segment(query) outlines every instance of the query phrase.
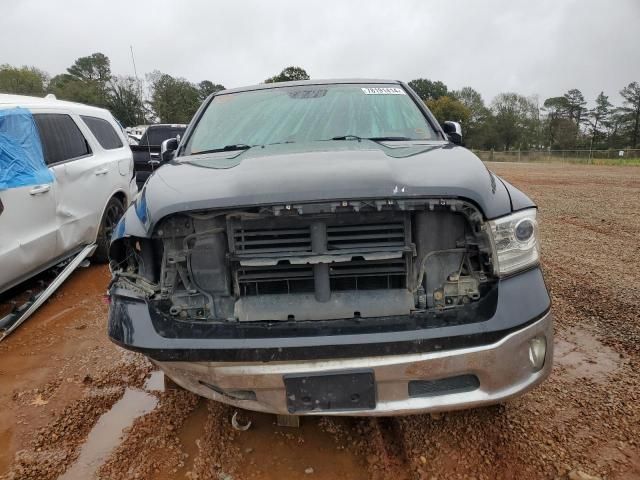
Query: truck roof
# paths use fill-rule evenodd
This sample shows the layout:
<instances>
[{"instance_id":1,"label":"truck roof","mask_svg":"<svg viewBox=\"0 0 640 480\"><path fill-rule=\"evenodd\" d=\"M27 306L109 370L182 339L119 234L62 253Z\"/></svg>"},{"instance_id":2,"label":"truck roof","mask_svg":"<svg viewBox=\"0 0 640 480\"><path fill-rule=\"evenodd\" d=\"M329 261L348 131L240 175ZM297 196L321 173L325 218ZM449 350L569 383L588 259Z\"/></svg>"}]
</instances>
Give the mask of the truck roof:
<instances>
[{"instance_id":1,"label":"truck roof","mask_svg":"<svg viewBox=\"0 0 640 480\"><path fill-rule=\"evenodd\" d=\"M254 85L223 90L215 93L214 96L240 92L274 88L279 88L293 86L318 85L343 84L401 84L402 82L398 80L372 79L314 79L310 80L306 80L285 82L265 83Z\"/></svg>"}]
</instances>

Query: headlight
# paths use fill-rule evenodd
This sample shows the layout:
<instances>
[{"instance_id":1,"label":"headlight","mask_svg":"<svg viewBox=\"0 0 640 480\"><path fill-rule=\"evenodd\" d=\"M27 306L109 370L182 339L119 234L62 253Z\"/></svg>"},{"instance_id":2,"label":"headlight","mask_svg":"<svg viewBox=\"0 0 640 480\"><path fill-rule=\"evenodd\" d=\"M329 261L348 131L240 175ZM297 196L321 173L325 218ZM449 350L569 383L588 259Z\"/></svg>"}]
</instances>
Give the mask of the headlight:
<instances>
[{"instance_id":1,"label":"headlight","mask_svg":"<svg viewBox=\"0 0 640 480\"><path fill-rule=\"evenodd\" d=\"M539 249L537 237L536 209L528 209L489 222L497 258L496 273L503 275L518 271L538 263L539 259Z\"/></svg>"}]
</instances>

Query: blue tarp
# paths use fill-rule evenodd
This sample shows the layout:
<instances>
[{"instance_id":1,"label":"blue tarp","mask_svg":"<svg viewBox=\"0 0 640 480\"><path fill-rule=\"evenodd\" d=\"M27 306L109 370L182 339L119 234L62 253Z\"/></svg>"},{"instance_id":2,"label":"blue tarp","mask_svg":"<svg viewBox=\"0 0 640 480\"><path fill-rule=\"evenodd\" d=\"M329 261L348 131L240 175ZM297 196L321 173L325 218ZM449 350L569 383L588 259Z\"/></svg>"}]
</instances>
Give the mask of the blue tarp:
<instances>
[{"instance_id":1,"label":"blue tarp","mask_svg":"<svg viewBox=\"0 0 640 480\"><path fill-rule=\"evenodd\" d=\"M53 176L45 163L38 130L32 115L28 110L21 108L0 110L0 191L11 188L40 184L53 183Z\"/></svg>"}]
</instances>

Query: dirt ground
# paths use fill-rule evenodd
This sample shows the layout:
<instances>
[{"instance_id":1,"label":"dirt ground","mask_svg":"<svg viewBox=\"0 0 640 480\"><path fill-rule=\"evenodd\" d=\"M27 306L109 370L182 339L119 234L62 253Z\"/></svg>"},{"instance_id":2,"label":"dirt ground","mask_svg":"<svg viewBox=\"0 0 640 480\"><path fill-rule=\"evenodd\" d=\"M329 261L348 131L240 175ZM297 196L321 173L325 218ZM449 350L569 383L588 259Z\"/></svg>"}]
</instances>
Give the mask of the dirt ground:
<instances>
[{"instance_id":1,"label":"dirt ground","mask_svg":"<svg viewBox=\"0 0 640 480\"><path fill-rule=\"evenodd\" d=\"M162 377L142 356L123 351L108 341L105 330L107 311L104 296L109 274L103 265L78 270L48 303L0 346L0 479L228 479L418 479L477 478L640 479L640 168L562 165L494 164L489 167L532 196L539 205L544 269L552 295L556 326L556 354L553 374L547 382L524 396L500 406L445 414L376 419L303 418L301 429L276 427L272 416L241 411L254 424L247 432L235 432L229 422L235 409L179 391L164 391Z\"/></svg>"}]
</instances>

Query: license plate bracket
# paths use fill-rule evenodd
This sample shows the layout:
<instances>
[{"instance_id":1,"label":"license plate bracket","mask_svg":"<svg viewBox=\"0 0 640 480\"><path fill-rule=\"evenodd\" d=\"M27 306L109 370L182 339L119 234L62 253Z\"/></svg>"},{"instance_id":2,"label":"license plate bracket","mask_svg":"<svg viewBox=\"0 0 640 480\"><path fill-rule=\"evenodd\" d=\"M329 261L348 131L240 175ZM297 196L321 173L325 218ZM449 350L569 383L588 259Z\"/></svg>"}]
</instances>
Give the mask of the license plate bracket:
<instances>
[{"instance_id":1,"label":"license plate bracket","mask_svg":"<svg viewBox=\"0 0 640 480\"><path fill-rule=\"evenodd\" d=\"M288 411L292 414L303 412L318 411L334 411L367 410L376 409L376 390L375 379L373 370L351 370L346 371L312 374L290 374L282 377L285 385Z\"/></svg>"}]
</instances>

